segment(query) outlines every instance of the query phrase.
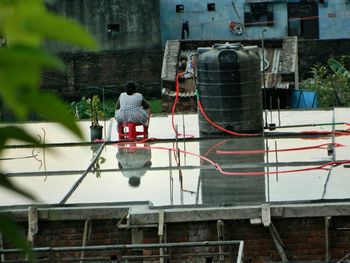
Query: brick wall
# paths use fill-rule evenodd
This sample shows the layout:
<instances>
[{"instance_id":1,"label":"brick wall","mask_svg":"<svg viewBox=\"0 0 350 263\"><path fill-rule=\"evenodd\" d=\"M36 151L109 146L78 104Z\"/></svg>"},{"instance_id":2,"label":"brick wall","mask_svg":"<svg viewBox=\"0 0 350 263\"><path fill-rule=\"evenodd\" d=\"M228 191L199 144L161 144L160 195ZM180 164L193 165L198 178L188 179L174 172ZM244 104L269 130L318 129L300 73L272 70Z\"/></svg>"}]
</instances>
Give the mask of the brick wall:
<instances>
[{"instance_id":1,"label":"brick wall","mask_svg":"<svg viewBox=\"0 0 350 263\"><path fill-rule=\"evenodd\" d=\"M162 49L151 49L149 50L111 51L106 51L99 53L64 53L60 55L66 65L66 71L62 73L44 71L42 81L42 88L55 91L67 100L74 100L78 99L82 96L88 96L95 93L102 93L101 89L104 88L107 96L117 97L122 90L122 85L129 80L136 80L140 85L140 90L147 98L161 98L161 82L160 78L162 65L163 53ZM339 40L299 40L298 45L299 67L299 76L301 80L310 77L310 68L317 63L326 63L329 57L333 57L337 58L350 53L350 39L341 39ZM196 111L196 105L192 100L196 98L180 98L184 111ZM164 111L170 111L172 105L173 99L169 98L163 98L163 104ZM170 83L170 88L174 89L174 83Z\"/></svg>"},{"instance_id":2,"label":"brick wall","mask_svg":"<svg viewBox=\"0 0 350 263\"><path fill-rule=\"evenodd\" d=\"M273 218L272 220L285 246L284 250L289 261L324 261L326 252L325 231L325 217L310 217L308 218ZM280 258L268 228L261 225L252 225L249 220L224 220L224 240L244 240L244 262L263 262L280 261ZM39 221L39 233L35 237L35 246L44 247L81 246L84 229L84 221ZM166 223L166 233L168 242L218 241L216 221L202 221L198 222ZM92 220L90 237L86 245L103 245L130 244L132 239L132 229L119 228L116 226L117 220L107 219L105 220ZM330 260L335 261L340 259L348 253L349 249L350 233L349 229L350 223L350 216L332 217L329 229L329 250ZM104 255L108 258L114 255L130 254L137 255L148 255L157 254L158 250L128 251L106 251L102 253L87 253L88 256ZM158 243L158 227L148 227L143 229L143 243ZM191 253L194 251L203 252L203 248L177 248L169 251L175 259L177 254ZM65 253L64 256L80 257L80 252ZM217 248L204 248L205 252L217 252ZM232 251L234 257L237 253L237 246ZM9 243L5 242L5 247L10 247Z\"/></svg>"},{"instance_id":3,"label":"brick wall","mask_svg":"<svg viewBox=\"0 0 350 263\"><path fill-rule=\"evenodd\" d=\"M67 53L59 55L67 66L65 72L61 73L47 71L43 73L42 81L41 85L43 89L54 90L64 98L68 100L74 100L79 99L83 96L89 96L92 94L102 94L102 88L104 88L106 96L117 98L119 94L123 91L123 86L127 80L135 80L139 85L139 91L144 94L146 98L160 98L161 94L160 85L160 76L162 61L162 51L158 49L151 50L121 51L115 52L109 51L98 53Z\"/></svg>"}]
</instances>

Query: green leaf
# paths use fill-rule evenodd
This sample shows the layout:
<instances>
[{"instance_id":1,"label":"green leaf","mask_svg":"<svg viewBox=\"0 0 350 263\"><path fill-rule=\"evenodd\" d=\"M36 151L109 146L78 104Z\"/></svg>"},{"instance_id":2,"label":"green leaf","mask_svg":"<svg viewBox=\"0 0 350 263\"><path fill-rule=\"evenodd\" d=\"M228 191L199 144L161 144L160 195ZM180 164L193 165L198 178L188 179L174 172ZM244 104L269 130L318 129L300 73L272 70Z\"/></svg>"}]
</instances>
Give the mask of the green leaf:
<instances>
[{"instance_id":1,"label":"green leaf","mask_svg":"<svg viewBox=\"0 0 350 263\"><path fill-rule=\"evenodd\" d=\"M21 249L27 254L29 259L31 260L35 260L35 257L29 245L26 241L25 235L21 232L13 219L4 214L0 214L0 231L5 238L7 239L17 247Z\"/></svg>"},{"instance_id":2,"label":"green leaf","mask_svg":"<svg viewBox=\"0 0 350 263\"><path fill-rule=\"evenodd\" d=\"M40 145L36 138L29 134L24 130L18 127L12 126L7 126L5 127L1 127L0 130L0 148L1 150L1 146L5 145L6 141L10 139L15 139L19 140L32 144L39 146Z\"/></svg>"},{"instance_id":3,"label":"green leaf","mask_svg":"<svg viewBox=\"0 0 350 263\"><path fill-rule=\"evenodd\" d=\"M65 69L64 68L64 64L61 60L47 52L39 48L19 45L15 45L7 48L0 48L0 71L7 70L16 70L17 73L27 69L32 69L34 68L39 71L43 67L61 70Z\"/></svg>"},{"instance_id":4,"label":"green leaf","mask_svg":"<svg viewBox=\"0 0 350 263\"><path fill-rule=\"evenodd\" d=\"M24 190L19 188L10 181L4 174L0 173L0 186L2 186L9 190L10 190L26 197L33 200L37 200L32 194Z\"/></svg>"},{"instance_id":5,"label":"green leaf","mask_svg":"<svg viewBox=\"0 0 350 263\"><path fill-rule=\"evenodd\" d=\"M96 42L93 39L88 32L87 32L76 22L67 18L48 13L47 13L40 16L40 20L36 17L31 17L27 22L27 28L44 36L50 39L62 41L78 45L86 48L92 50L97 50L98 47ZM53 30L54 27L60 30Z\"/></svg>"},{"instance_id":6,"label":"green leaf","mask_svg":"<svg viewBox=\"0 0 350 263\"><path fill-rule=\"evenodd\" d=\"M73 20L48 12L45 7L43 0L8 1L0 0L0 22L0 32L5 32L7 39L7 43L11 46L19 43L34 47L39 47L42 41L47 38L66 42L74 44L93 50L97 50L97 44L86 30Z\"/></svg>"},{"instance_id":7,"label":"green leaf","mask_svg":"<svg viewBox=\"0 0 350 263\"><path fill-rule=\"evenodd\" d=\"M27 104L23 99L24 95L31 90L38 90L40 80L39 75L42 68L53 68L63 70L64 64L57 58L37 48L18 46L13 47L0 49L0 80L1 86L0 93L9 108L11 108L20 119L25 119L29 113Z\"/></svg>"},{"instance_id":8,"label":"green leaf","mask_svg":"<svg viewBox=\"0 0 350 263\"><path fill-rule=\"evenodd\" d=\"M31 109L35 112L39 114L46 119L60 123L64 126L69 130L81 138L83 138L82 133L75 121L74 116L70 113L68 108L66 104L65 104L55 96L49 93L44 93L34 92L27 95L26 102L27 100L29 104Z\"/></svg>"},{"instance_id":9,"label":"green leaf","mask_svg":"<svg viewBox=\"0 0 350 263\"><path fill-rule=\"evenodd\" d=\"M350 80L350 73L341 63L334 59L330 59L329 58L328 63L333 72L342 76Z\"/></svg>"},{"instance_id":10,"label":"green leaf","mask_svg":"<svg viewBox=\"0 0 350 263\"><path fill-rule=\"evenodd\" d=\"M17 1L13 0L11 1L0 1L0 16L4 22L0 26L6 37L8 45L18 44L19 43L35 47L35 46L39 47L43 37L28 31L26 25L27 18L31 16L39 18L40 17L40 13L44 13L45 11L42 0L37 0Z\"/></svg>"}]
</instances>

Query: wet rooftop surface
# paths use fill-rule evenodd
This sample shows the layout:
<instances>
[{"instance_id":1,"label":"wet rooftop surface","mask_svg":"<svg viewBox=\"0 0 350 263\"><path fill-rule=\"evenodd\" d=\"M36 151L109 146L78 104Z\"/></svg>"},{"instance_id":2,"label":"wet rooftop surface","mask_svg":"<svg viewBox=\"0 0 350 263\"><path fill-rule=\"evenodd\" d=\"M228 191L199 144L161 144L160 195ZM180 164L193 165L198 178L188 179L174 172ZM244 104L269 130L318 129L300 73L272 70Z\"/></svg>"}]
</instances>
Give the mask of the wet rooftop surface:
<instances>
[{"instance_id":1,"label":"wet rooftop surface","mask_svg":"<svg viewBox=\"0 0 350 263\"><path fill-rule=\"evenodd\" d=\"M29 130L46 144L46 148L27 147L18 142L10 142L11 146L3 151L0 162L2 171L18 185L32 192L42 204L70 204L149 201L155 206L190 205L218 205L253 204L269 202L312 202L350 199L348 188L350 181L348 164L330 165L349 160L350 144L350 136L337 134L305 136L305 131L321 132L344 131L350 127L345 124L349 119L350 108L337 108L333 110L292 111L270 112L267 115L268 122L274 123L278 126L299 125L308 124L303 127L279 128L254 137L217 136L212 138L199 136L197 114L175 115L175 122L180 132L195 138L177 140L171 124L171 116L150 118L149 136L153 141L133 143L119 143L117 139L116 124L114 120L109 120L104 123L104 131L105 143L84 143L56 124L52 123L33 123L17 124ZM1 189L0 194L0 206L8 206L32 204L33 201ZM85 142L89 141L89 121L78 122L85 135ZM97 161L88 173L87 170L95 158ZM328 145L341 144L333 149Z\"/></svg>"}]
</instances>

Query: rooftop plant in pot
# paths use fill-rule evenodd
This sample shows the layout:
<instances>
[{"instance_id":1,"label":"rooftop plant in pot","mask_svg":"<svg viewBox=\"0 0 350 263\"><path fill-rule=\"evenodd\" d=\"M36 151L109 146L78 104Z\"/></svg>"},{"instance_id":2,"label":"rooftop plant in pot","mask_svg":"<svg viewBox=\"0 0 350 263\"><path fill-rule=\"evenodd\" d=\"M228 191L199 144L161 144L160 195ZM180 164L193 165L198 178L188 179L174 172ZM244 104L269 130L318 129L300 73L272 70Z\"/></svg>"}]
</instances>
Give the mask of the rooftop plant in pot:
<instances>
[{"instance_id":1,"label":"rooftop plant in pot","mask_svg":"<svg viewBox=\"0 0 350 263\"><path fill-rule=\"evenodd\" d=\"M90 117L91 121L90 132L91 141L95 141L97 139L102 139L102 131L103 127L99 123L99 119L103 118L104 116L103 112L101 110L101 103L99 98L98 95L93 95L92 99L88 100L90 111Z\"/></svg>"}]
</instances>

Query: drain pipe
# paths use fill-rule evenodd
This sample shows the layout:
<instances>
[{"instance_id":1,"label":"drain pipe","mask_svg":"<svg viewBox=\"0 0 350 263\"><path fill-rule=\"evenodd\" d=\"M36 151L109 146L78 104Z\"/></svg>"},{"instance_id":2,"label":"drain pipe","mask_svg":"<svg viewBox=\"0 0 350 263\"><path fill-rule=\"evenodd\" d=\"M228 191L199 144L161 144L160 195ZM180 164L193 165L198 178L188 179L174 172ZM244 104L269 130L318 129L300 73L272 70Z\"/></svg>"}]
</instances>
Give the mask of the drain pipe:
<instances>
[{"instance_id":1,"label":"drain pipe","mask_svg":"<svg viewBox=\"0 0 350 263\"><path fill-rule=\"evenodd\" d=\"M84 230L82 242L82 247L85 247L88 239L89 239L90 234L91 230L91 223L89 219L88 219L86 220L85 221L84 226ZM81 251L80 262L81 263L85 262L84 261L85 255L85 251Z\"/></svg>"},{"instance_id":2,"label":"drain pipe","mask_svg":"<svg viewBox=\"0 0 350 263\"><path fill-rule=\"evenodd\" d=\"M170 204L173 205L173 177L172 169L170 169L169 170L169 176L170 192ZM171 168L172 166L172 153L169 149L168 154L169 152L169 167Z\"/></svg>"},{"instance_id":3,"label":"drain pipe","mask_svg":"<svg viewBox=\"0 0 350 263\"><path fill-rule=\"evenodd\" d=\"M30 206L28 209L28 223L27 240L28 244L32 247L34 246L34 238L38 231L38 217L37 208L33 206ZM29 260L28 254L25 255L25 260Z\"/></svg>"},{"instance_id":4,"label":"drain pipe","mask_svg":"<svg viewBox=\"0 0 350 263\"><path fill-rule=\"evenodd\" d=\"M158 229L159 243L164 243L164 210L160 210L159 213L158 225ZM160 261L158 262L163 263L164 263L164 248L159 248Z\"/></svg>"},{"instance_id":5,"label":"drain pipe","mask_svg":"<svg viewBox=\"0 0 350 263\"><path fill-rule=\"evenodd\" d=\"M0 249L4 249L3 242L3 237L1 231L0 233ZM5 262L5 254L1 253L0 254L0 262Z\"/></svg>"},{"instance_id":6,"label":"drain pipe","mask_svg":"<svg viewBox=\"0 0 350 263\"><path fill-rule=\"evenodd\" d=\"M325 247L326 251L325 258L325 262L330 262L329 244L329 229L331 221L331 216L326 216L325 219Z\"/></svg>"},{"instance_id":7,"label":"drain pipe","mask_svg":"<svg viewBox=\"0 0 350 263\"><path fill-rule=\"evenodd\" d=\"M38 231L38 217L37 208L33 206L30 206L28 209L28 225L27 240L32 247L34 244L34 238Z\"/></svg>"},{"instance_id":8,"label":"drain pipe","mask_svg":"<svg viewBox=\"0 0 350 263\"><path fill-rule=\"evenodd\" d=\"M264 34L267 30L266 29L262 29L261 32L261 36L262 54L262 68L263 86L264 94L265 108L265 112L264 110L265 116L265 125L266 129L268 127L267 120L267 97L266 93L265 78L265 62L264 39Z\"/></svg>"},{"instance_id":9,"label":"drain pipe","mask_svg":"<svg viewBox=\"0 0 350 263\"><path fill-rule=\"evenodd\" d=\"M223 241L224 239L224 224L222 220L218 220L217 223L217 231L218 241ZM225 258L224 260L224 254L223 256L224 250L223 246L219 246L219 262L224 262Z\"/></svg>"}]
</instances>

